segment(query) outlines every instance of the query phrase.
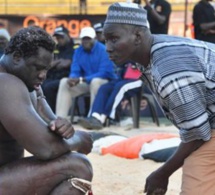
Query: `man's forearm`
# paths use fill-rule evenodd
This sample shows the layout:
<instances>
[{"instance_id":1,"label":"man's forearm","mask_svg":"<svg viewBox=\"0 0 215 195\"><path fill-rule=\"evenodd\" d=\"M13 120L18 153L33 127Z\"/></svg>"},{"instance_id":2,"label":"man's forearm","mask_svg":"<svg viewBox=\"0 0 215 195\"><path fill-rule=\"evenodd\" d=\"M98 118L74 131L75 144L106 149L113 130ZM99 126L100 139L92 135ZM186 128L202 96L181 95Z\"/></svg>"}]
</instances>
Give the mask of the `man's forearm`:
<instances>
[{"instance_id":1,"label":"man's forearm","mask_svg":"<svg viewBox=\"0 0 215 195\"><path fill-rule=\"evenodd\" d=\"M48 124L53 120L57 119L57 117L53 112L47 102L45 98L46 97L39 97L37 101L37 111L38 113L44 121L48 123Z\"/></svg>"},{"instance_id":2,"label":"man's forearm","mask_svg":"<svg viewBox=\"0 0 215 195\"><path fill-rule=\"evenodd\" d=\"M38 113L41 117L46 123L50 123L51 121L56 119L57 117L53 112L47 102L42 90L42 88L41 88L37 91L36 92L36 109Z\"/></svg>"},{"instance_id":3,"label":"man's forearm","mask_svg":"<svg viewBox=\"0 0 215 195\"><path fill-rule=\"evenodd\" d=\"M200 28L204 31L211 30L211 29L215 29L215 22L210 22L208 23L204 23L200 24Z\"/></svg>"},{"instance_id":4,"label":"man's forearm","mask_svg":"<svg viewBox=\"0 0 215 195\"><path fill-rule=\"evenodd\" d=\"M174 155L161 167L159 168L161 173L168 177L183 165L184 161L189 155L200 147L205 143L203 140L197 140L187 143L181 143L178 148Z\"/></svg>"},{"instance_id":5,"label":"man's forearm","mask_svg":"<svg viewBox=\"0 0 215 195\"><path fill-rule=\"evenodd\" d=\"M163 24L165 22L166 18L165 16L159 14L156 10L151 7L151 5L147 5L146 7L148 12L149 11L150 12L152 17L156 20L158 24Z\"/></svg>"},{"instance_id":6,"label":"man's forearm","mask_svg":"<svg viewBox=\"0 0 215 195\"><path fill-rule=\"evenodd\" d=\"M77 133L77 131L76 131L73 136L69 139L65 140L66 144L67 143L70 150L71 151L77 151L79 149L80 145L82 142L79 135Z\"/></svg>"},{"instance_id":7,"label":"man's forearm","mask_svg":"<svg viewBox=\"0 0 215 195\"><path fill-rule=\"evenodd\" d=\"M70 139L66 140L64 141L66 141L68 146L71 151L75 151L85 154L89 154L87 153L91 152L93 141L91 136L92 135L83 131L80 131L76 130L74 134Z\"/></svg>"}]
</instances>

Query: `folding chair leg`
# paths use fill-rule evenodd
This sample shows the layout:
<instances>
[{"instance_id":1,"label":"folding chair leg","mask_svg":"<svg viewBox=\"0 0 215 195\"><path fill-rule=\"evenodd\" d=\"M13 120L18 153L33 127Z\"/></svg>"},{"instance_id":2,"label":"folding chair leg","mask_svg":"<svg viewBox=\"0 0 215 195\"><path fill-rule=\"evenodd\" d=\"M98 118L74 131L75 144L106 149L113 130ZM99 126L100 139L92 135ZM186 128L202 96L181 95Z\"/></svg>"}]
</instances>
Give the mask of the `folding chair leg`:
<instances>
[{"instance_id":1,"label":"folding chair leg","mask_svg":"<svg viewBox=\"0 0 215 195\"><path fill-rule=\"evenodd\" d=\"M155 122L157 126L160 126L159 119L157 115L156 106L155 102L153 98L153 96L145 94L144 93L143 98L147 100L151 113L154 124Z\"/></svg>"},{"instance_id":2,"label":"folding chair leg","mask_svg":"<svg viewBox=\"0 0 215 195\"><path fill-rule=\"evenodd\" d=\"M140 110L140 99L139 95L134 95L136 96L131 97L131 107L132 111L133 123L133 127L135 128L139 128L139 124Z\"/></svg>"},{"instance_id":3,"label":"folding chair leg","mask_svg":"<svg viewBox=\"0 0 215 195\"><path fill-rule=\"evenodd\" d=\"M73 122L74 116L77 103L78 98L76 97L77 98L73 98L73 104L71 106L70 113L71 115L70 120L72 124Z\"/></svg>"}]
</instances>

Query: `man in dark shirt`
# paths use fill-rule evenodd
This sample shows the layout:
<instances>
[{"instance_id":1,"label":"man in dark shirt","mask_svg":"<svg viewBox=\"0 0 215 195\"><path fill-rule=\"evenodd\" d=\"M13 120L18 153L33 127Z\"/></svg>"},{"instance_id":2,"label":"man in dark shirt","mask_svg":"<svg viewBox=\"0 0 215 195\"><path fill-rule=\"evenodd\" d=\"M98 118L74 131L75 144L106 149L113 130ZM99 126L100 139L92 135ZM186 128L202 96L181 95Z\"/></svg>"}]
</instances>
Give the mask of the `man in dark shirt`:
<instances>
[{"instance_id":1,"label":"man in dark shirt","mask_svg":"<svg viewBox=\"0 0 215 195\"><path fill-rule=\"evenodd\" d=\"M215 14L213 6L209 3L212 0L200 0L195 6L193 12L193 20L195 36L196 39L205 41L215 43Z\"/></svg>"},{"instance_id":2,"label":"man in dark shirt","mask_svg":"<svg viewBox=\"0 0 215 195\"><path fill-rule=\"evenodd\" d=\"M104 44L105 44L105 39L103 35L103 27L104 23L102 22L98 23L97 23L93 25L93 27L96 33L96 37L98 41Z\"/></svg>"},{"instance_id":3,"label":"man in dark shirt","mask_svg":"<svg viewBox=\"0 0 215 195\"><path fill-rule=\"evenodd\" d=\"M167 1L163 0L152 0L149 2L148 0L144 0L146 5L145 8L147 11L147 17L149 22L150 28L150 30L152 34L168 34L169 18L170 18L171 10L171 6Z\"/></svg>"},{"instance_id":4,"label":"man in dark shirt","mask_svg":"<svg viewBox=\"0 0 215 195\"><path fill-rule=\"evenodd\" d=\"M87 14L87 0L79 0L79 13L82 14Z\"/></svg>"},{"instance_id":5,"label":"man in dark shirt","mask_svg":"<svg viewBox=\"0 0 215 195\"><path fill-rule=\"evenodd\" d=\"M74 44L73 39L70 38L68 29L62 26L56 28L53 35L56 39L57 40L57 44L56 48L54 52L54 59L52 62L52 68L48 71L46 80L43 84L42 87L48 103L50 106L53 112L55 112L56 98L60 80L61 79L65 77L68 77L70 72L70 64L71 66L74 50Z\"/></svg>"},{"instance_id":6,"label":"man in dark shirt","mask_svg":"<svg viewBox=\"0 0 215 195\"><path fill-rule=\"evenodd\" d=\"M141 0L134 0L133 3L141 4Z\"/></svg>"},{"instance_id":7,"label":"man in dark shirt","mask_svg":"<svg viewBox=\"0 0 215 195\"><path fill-rule=\"evenodd\" d=\"M0 57L3 55L5 47L6 47L10 39L10 35L6 29L5 28L1 28L0 31Z\"/></svg>"}]
</instances>

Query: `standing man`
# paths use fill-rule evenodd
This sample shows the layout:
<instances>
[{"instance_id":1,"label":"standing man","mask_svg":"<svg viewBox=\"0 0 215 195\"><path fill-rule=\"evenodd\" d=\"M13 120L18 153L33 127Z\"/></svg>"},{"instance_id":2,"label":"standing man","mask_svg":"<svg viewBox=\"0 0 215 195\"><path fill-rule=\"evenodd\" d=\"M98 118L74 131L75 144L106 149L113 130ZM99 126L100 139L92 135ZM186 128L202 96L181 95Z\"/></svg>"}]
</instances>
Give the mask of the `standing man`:
<instances>
[{"instance_id":1,"label":"standing man","mask_svg":"<svg viewBox=\"0 0 215 195\"><path fill-rule=\"evenodd\" d=\"M79 14L87 14L87 0L79 0Z\"/></svg>"},{"instance_id":2,"label":"standing man","mask_svg":"<svg viewBox=\"0 0 215 195\"><path fill-rule=\"evenodd\" d=\"M214 107L215 103L215 45L210 43L199 41L193 39L163 35L152 35L147 25L147 12L142 7L132 3L114 3L109 8L104 27L104 34L106 42L107 51L111 59L117 64L121 64L129 60L134 61L140 64L139 68L142 73L142 78L148 85L156 96L166 115L178 129L182 141L177 150L169 160L147 178L145 188L145 192L149 195L153 194L162 195L167 191L169 177L179 168L183 167L181 194L185 195L208 194L213 195L215 191L215 125L215 111Z\"/></svg>"},{"instance_id":3,"label":"standing man","mask_svg":"<svg viewBox=\"0 0 215 195\"><path fill-rule=\"evenodd\" d=\"M61 79L69 76L70 68L70 66L72 62L74 50L74 43L72 37L71 39L69 33L68 29L63 26L60 26L55 29L53 36L56 38L57 43L56 47L54 51L54 58L51 64L51 69L48 71L46 79L42 85L42 88L47 101L53 112L55 112L56 99L59 85Z\"/></svg>"},{"instance_id":4,"label":"standing man","mask_svg":"<svg viewBox=\"0 0 215 195\"><path fill-rule=\"evenodd\" d=\"M3 195L31 195L36 194L45 195L50 194L54 195L67 194L81 195L90 192L90 182L92 179L92 168L90 163L84 154L88 154L92 147L92 141L90 135L82 131L74 131L71 123L64 119L56 117L50 109L44 98L44 96L40 86L45 79L47 71L50 67L55 43L53 41L52 37L39 27L29 27L20 30L12 37L0 61L0 158L0 193ZM23 157L24 149L31 153L34 156L25 158Z\"/></svg>"},{"instance_id":5,"label":"standing man","mask_svg":"<svg viewBox=\"0 0 215 195\"><path fill-rule=\"evenodd\" d=\"M57 116L67 117L70 108L73 102L73 98L86 93L90 91L90 107L93 103L98 90L101 85L117 77L114 72L114 67L113 63L109 60L108 55L105 48L105 45L95 40L96 36L95 30L91 27L86 27L81 30L80 36L81 40L81 46L75 50L73 61L71 67L69 78L63 78L60 82L57 98L56 111Z\"/></svg>"},{"instance_id":6,"label":"standing man","mask_svg":"<svg viewBox=\"0 0 215 195\"><path fill-rule=\"evenodd\" d=\"M213 43L215 43L215 12L214 7L209 3L213 0L200 0L195 6L193 10L193 20L195 37L196 39L205 41Z\"/></svg>"},{"instance_id":7,"label":"standing man","mask_svg":"<svg viewBox=\"0 0 215 195\"><path fill-rule=\"evenodd\" d=\"M147 1L149 0L144 0L146 5L145 8L147 11L147 17L149 22L151 34L168 34L169 20L171 12L171 4L164 0L155 0Z\"/></svg>"},{"instance_id":8,"label":"standing man","mask_svg":"<svg viewBox=\"0 0 215 195\"><path fill-rule=\"evenodd\" d=\"M133 3L137 3L137 4L141 5L141 0L133 0Z\"/></svg>"}]
</instances>

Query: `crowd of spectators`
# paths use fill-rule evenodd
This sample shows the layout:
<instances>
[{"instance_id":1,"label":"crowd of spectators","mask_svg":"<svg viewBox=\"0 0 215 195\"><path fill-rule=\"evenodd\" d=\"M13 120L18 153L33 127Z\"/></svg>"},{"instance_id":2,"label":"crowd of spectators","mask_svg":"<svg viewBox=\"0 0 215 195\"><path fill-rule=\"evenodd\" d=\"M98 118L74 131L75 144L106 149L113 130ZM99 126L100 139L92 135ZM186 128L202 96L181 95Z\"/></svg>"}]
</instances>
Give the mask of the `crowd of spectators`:
<instances>
[{"instance_id":1,"label":"crowd of spectators","mask_svg":"<svg viewBox=\"0 0 215 195\"><path fill-rule=\"evenodd\" d=\"M113 97L110 104L108 104L108 100L104 99L104 95L111 97L111 92L114 93L114 87L118 86L118 92L125 87L128 81L118 74L119 72L113 63L109 58L105 50L105 40L103 34L103 21L81 30L79 38L81 43L76 44L76 40L70 36L70 33L68 29L62 25L57 27L52 35L52 36L56 43L54 54L50 70L47 73L47 77L42 86L44 94L49 105L53 112L62 117L68 117L70 114L70 109L74 99L84 94L89 93L90 100L90 105L88 115L81 119L80 122L84 127L91 129L96 127L96 124L101 128L105 125L106 118L114 118L111 113L115 113L116 107L120 106L120 102L127 96L123 93L122 98L117 98L117 91ZM148 24L152 34L168 34L171 13L172 11L171 4L165 0L133 0L133 2L143 6L147 11ZM197 39L214 43L215 41L215 22L214 7L210 4L210 0L200 0L195 6L193 10L193 21L195 37ZM3 55L4 49L10 39L10 35L6 28L0 28L0 56ZM126 68L125 64L120 67L122 68L121 72L125 72ZM98 115L99 111L103 118L98 120ZM86 1L80 1L80 5L85 5ZM92 123L92 119L96 119L96 123ZM120 81L122 85L116 85ZM99 107L103 105L102 111ZM106 102L101 104L101 101ZM107 86L112 86L111 88Z\"/></svg>"}]
</instances>

